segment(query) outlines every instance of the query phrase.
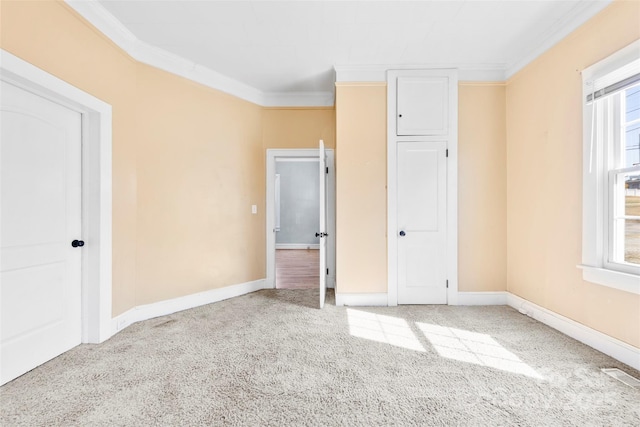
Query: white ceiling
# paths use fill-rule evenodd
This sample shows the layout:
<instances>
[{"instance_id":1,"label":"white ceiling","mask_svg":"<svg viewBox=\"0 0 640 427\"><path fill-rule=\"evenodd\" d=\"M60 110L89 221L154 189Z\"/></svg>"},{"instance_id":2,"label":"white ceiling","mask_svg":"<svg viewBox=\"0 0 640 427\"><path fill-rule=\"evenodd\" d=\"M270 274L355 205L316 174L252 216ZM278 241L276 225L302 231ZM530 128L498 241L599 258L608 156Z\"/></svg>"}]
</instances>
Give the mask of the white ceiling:
<instances>
[{"instance_id":1,"label":"white ceiling","mask_svg":"<svg viewBox=\"0 0 640 427\"><path fill-rule=\"evenodd\" d=\"M542 0L354 1L242 1L212 1L99 0L102 15L129 32L128 37L165 51L266 94L332 93L335 80L334 67L361 67L384 64L394 66L423 65L427 67L453 67L465 70L470 80L504 80L606 6L611 0ZM66 0L76 9L77 0Z\"/></svg>"}]
</instances>

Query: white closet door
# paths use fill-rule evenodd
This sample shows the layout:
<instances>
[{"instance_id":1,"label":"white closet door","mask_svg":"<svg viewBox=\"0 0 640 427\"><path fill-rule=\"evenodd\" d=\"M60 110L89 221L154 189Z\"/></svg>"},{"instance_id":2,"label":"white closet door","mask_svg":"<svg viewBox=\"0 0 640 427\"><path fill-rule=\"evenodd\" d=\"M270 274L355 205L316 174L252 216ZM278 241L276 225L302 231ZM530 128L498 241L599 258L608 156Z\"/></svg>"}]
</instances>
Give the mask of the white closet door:
<instances>
[{"instance_id":1,"label":"white closet door","mask_svg":"<svg viewBox=\"0 0 640 427\"><path fill-rule=\"evenodd\" d=\"M446 142L399 142L398 147L398 191L397 206L398 238L398 304L447 304L446 269L447 236L446 229Z\"/></svg>"},{"instance_id":2,"label":"white closet door","mask_svg":"<svg viewBox=\"0 0 640 427\"><path fill-rule=\"evenodd\" d=\"M0 348L0 380L3 384L79 344L81 339L81 247L72 247L71 242L75 239L81 240L81 114L7 83L1 81L0 138L1 222L0 295L1 313Z\"/></svg>"}]
</instances>

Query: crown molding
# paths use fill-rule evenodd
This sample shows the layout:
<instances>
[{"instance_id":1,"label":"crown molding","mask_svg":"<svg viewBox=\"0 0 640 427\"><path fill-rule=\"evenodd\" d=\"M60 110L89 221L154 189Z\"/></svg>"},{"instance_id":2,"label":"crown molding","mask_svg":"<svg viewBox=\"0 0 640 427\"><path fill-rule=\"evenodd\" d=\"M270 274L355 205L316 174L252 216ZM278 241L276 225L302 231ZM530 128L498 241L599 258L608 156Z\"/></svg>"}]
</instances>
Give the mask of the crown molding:
<instances>
[{"instance_id":1,"label":"crown molding","mask_svg":"<svg viewBox=\"0 0 640 427\"><path fill-rule=\"evenodd\" d=\"M335 97L334 92L265 92L160 48L151 45L140 40L96 0L64 0L69 6L133 58L138 61L264 107L320 107L333 106ZM335 66L336 82L386 82L387 70L427 69L458 69L460 81L489 82L505 82L538 57L610 4L612 0L580 2L563 18L556 22L548 36L535 48L521 50L524 54L521 59L509 64L421 64L399 65L395 64Z\"/></svg>"},{"instance_id":2,"label":"crown molding","mask_svg":"<svg viewBox=\"0 0 640 427\"><path fill-rule=\"evenodd\" d=\"M532 46L528 49L522 49L524 55L518 60L511 63L506 67L505 74L505 80L511 79L516 74L530 63L554 46L583 24L607 7L614 0L600 0L598 1L581 2L577 4L562 18L555 22L545 39L537 46Z\"/></svg>"},{"instance_id":3,"label":"crown molding","mask_svg":"<svg viewBox=\"0 0 640 427\"><path fill-rule=\"evenodd\" d=\"M326 91L328 92L265 92L262 106L267 107L306 107L310 106L319 107L333 107L335 98L334 93Z\"/></svg>"},{"instance_id":4,"label":"crown molding","mask_svg":"<svg viewBox=\"0 0 640 427\"><path fill-rule=\"evenodd\" d=\"M387 78L387 71L392 70L409 70L414 69L418 70L431 69L458 69L459 80L470 81L501 82L505 80L505 68L503 64L483 64L479 65L459 64L451 64L406 64L400 65L396 64L364 65L348 65L344 66L338 65L334 67L336 74L336 83L349 82L386 82Z\"/></svg>"},{"instance_id":5,"label":"crown molding","mask_svg":"<svg viewBox=\"0 0 640 427\"><path fill-rule=\"evenodd\" d=\"M73 9L107 37L131 56L135 58L132 52L136 50L137 37L130 31L114 16L96 1L88 0L65 0L65 3Z\"/></svg>"},{"instance_id":6,"label":"crown molding","mask_svg":"<svg viewBox=\"0 0 640 427\"><path fill-rule=\"evenodd\" d=\"M318 107L333 106L334 96L332 92L301 92L293 93L265 92L226 76L160 48L151 45L140 40L96 0L64 0L68 5L133 58L138 61L182 77L264 107L299 107L303 106Z\"/></svg>"}]
</instances>

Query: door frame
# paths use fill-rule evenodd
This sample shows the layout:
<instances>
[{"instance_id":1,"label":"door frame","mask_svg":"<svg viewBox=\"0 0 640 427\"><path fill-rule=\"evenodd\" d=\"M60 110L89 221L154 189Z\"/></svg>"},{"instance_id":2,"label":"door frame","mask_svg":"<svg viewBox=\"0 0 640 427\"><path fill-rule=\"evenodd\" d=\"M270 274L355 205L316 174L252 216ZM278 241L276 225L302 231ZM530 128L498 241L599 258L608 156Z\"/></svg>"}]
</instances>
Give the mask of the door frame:
<instances>
[{"instance_id":1,"label":"door frame","mask_svg":"<svg viewBox=\"0 0 640 427\"><path fill-rule=\"evenodd\" d=\"M458 72L454 69L434 69L432 70L388 70L387 75L387 224L388 306L398 306L398 272L397 197L397 142L404 141L447 141L448 156L447 161L447 187L446 192L447 202L447 223L446 274L448 283L447 296L447 305L458 305L458 118ZM418 76L437 77L447 77L449 81L449 88L448 135L418 136L396 136L397 77L420 77Z\"/></svg>"},{"instance_id":2,"label":"door frame","mask_svg":"<svg viewBox=\"0 0 640 427\"><path fill-rule=\"evenodd\" d=\"M82 179L82 199L81 216L82 238L88 242L83 248L81 268L81 301L82 311L81 322L82 328L81 343L100 343L112 336L112 136L112 106L0 48L0 79L37 95L66 107L81 114L82 138Z\"/></svg>"},{"instance_id":3,"label":"door frame","mask_svg":"<svg viewBox=\"0 0 640 427\"><path fill-rule=\"evenodd\" d=\"M275 288L275 214L275 186L274 182L276 158L282 157L287 158L319 158L319 149L266 149L266 201L265 205L266 213L266 288ZM329 171L327 185L327 228L329 233L327 243L327 267L329 271L327 278L327 288L335 288L335 245L336 241L335 230L335 160L334 149L325 149Z\"/></svg>"}]
</instances>

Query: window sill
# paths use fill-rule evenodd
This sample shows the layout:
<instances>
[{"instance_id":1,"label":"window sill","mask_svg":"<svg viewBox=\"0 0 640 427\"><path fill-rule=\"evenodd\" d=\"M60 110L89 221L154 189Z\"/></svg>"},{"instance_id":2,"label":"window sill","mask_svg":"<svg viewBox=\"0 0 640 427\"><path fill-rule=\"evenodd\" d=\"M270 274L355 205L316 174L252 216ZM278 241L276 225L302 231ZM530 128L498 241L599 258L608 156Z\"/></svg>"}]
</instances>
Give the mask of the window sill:
<instances>
[{"instance_id":1,"label":"window sill","mask_svg":"<svg viewBox=\"0 0 640 427\"><path fill-rule=\"evenodd\" d=\"M584 265L579 265L577 266L583 270L583 279L586 281L616 289L635 294L640 296L640 276L633 274L627 273L596 267Z\"/></svg>"}]
</instances>

